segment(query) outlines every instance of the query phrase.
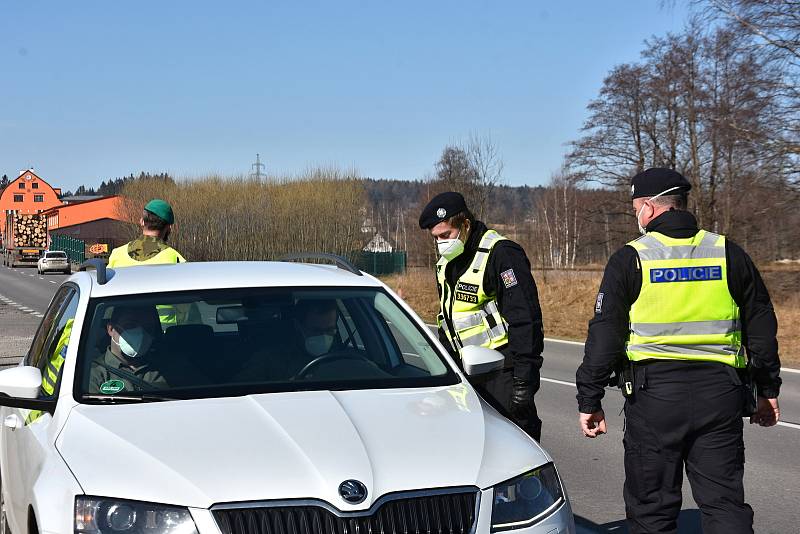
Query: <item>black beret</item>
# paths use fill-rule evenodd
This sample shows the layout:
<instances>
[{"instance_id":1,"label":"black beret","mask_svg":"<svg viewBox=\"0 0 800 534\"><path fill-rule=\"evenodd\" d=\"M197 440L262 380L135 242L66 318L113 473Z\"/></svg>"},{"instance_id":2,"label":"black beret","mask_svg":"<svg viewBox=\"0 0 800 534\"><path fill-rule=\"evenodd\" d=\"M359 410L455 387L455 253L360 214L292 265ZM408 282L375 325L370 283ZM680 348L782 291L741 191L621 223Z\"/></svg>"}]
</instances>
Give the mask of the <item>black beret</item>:
<instances>
[{"instance_id":1,"label":"black beret","mask_svg":"<svg viewBox=\"0 0 800 534\"><path fill-rule=\"evenodd\" d=\"M445 192L437 195L428 203L422 211L419 220L419 226L423 229L429 229L439 223L467 210L465 199L460 193L454 192Z\"/></svg>"},{"instance_id":2,"label":"black beret","mask_svg":"<svg viewBox=\"0 0 800 534\"><path fill-rule=\"evenodd\" d=\"M650 168L635 175L632 180L631 193L631 199L647 197L653 197L663 192L676 187L679 188L665 194L665 196L676 195L686 195L691 189L691 185L685 177L677 171L666 168Z\"/></svg>"}]
</instances>

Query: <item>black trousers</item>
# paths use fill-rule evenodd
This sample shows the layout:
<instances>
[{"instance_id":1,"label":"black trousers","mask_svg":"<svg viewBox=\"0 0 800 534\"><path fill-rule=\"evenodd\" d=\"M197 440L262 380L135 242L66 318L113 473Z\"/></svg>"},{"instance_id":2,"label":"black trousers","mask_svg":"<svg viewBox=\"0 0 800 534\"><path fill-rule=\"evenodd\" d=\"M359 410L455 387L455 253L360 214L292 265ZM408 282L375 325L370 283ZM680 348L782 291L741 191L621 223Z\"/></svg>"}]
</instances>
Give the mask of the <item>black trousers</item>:
<instances>
[{"instance_id":1,"label":"black trousers","mask_svg":"<svg viewBox=\"0 0 800 534\"><path fill-rule=\"evenodd\" d=\"M534 400L531 398L531 409L526 417L519 418L511 415L510 408L513 380L513 369L506 368L486 375L471 378L470 382L481 397L507 418L511 420L535 440L540 442L542 421L539 419ZM534 385L534 391L538 390L539 382L539 372L537 368L532 373L531 381Z\"/></svg>"},{"instance_id":2,"label":"black trousers","mask_svg":"<svg viewBox=\"0 0 800 534\"><path fill-rule=\"evenodd\" d=\"M700 509L704 534L722 533L726 534L753 533L753 511L745 501L743 484L744 454L742 414L745 400L745 391L734 369L723 364L683 362L655 362L637 365L635 371L636 389L634 399L626 401L625 410L625 473L624 496L630 533L675 533L682 501L681 488L684 467L695 499Z\"/></svg>"}]
</instances>

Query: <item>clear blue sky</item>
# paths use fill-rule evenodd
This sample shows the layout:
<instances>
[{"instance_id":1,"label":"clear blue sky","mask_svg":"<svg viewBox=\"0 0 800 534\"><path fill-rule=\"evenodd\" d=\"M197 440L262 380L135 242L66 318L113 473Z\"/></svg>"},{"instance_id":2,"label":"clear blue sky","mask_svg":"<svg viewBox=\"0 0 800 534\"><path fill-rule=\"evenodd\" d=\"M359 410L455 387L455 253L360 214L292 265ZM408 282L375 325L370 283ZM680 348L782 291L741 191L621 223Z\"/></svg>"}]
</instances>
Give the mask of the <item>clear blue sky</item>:
<instances>
[{"instance_id":1,"label":"clear blue sky","mask_svg":"<svg viewBox=\"0 0 800 534\"><path fill-rule=\"evenodd\" d=\"M560 165L566 142L578 137L587 102L596 95L606 73L613 65L637 59L644 38L682 29L687 14L683 1L664 9L657 0L593 1L409 1L247 2L140 0L126 2L6 0L0 2L0 172L12 177L30 164L54 185L67 189L141 171L168 171L177 176L245 173L259 151L270 173L295 173L315 164L337 164L376 178L417 179L429 174L443 147L472 133L490 134L502 152L508 184L543 184Z\"/></svg>"}]
</instances>

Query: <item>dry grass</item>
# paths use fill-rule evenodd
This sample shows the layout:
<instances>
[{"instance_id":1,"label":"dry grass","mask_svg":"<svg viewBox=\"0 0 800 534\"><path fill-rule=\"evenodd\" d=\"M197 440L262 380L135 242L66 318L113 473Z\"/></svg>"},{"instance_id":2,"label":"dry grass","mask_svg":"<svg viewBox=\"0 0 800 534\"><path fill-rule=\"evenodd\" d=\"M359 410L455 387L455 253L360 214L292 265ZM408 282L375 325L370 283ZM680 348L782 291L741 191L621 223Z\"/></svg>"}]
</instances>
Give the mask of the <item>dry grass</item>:
<instances>
[{"instance_id":1,"label":"dry grass","mask_svg":"<svg viewBox=\"0 0 800 534\"><path fill-rule=\"evenodd\" d=\"M585 341L588 322L593 314L595 299L603 273L578 271L544 271L534 273L539 292L540 303L542 307L546 337ZM767 274L765 279L770 289L779 323L778 337L782 362L785 366L800 367L800 312L800 289L794 288L788 293L786 279L774 280ZM426 322L435 322L438 308L434 274L432 269L411 269L408 273L383 278L384 282L396 291L400 291L402 296Z\"/></svg>"}]
</instances>

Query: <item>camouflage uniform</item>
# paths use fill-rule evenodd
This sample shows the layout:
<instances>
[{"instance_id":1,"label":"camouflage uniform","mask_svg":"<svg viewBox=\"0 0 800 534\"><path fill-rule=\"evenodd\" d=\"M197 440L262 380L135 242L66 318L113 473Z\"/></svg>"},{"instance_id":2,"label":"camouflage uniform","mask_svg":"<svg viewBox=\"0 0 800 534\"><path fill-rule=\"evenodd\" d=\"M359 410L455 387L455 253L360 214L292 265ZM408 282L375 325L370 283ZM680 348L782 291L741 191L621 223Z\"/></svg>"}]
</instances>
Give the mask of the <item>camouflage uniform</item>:
<instances>
[{"instance_id":1,"label":"camouflage uniform","mask_svg":"<svg viewBox=\"0 0 800 534\"><path fill-rule=\"evenodd\" d=\"M140 261L145 261L155 256L170 247L167 243L158 237L152 236L145 236L144 235L127 244L127 250L128 254L133 260Z\"/></svg>"}]
</instances>

